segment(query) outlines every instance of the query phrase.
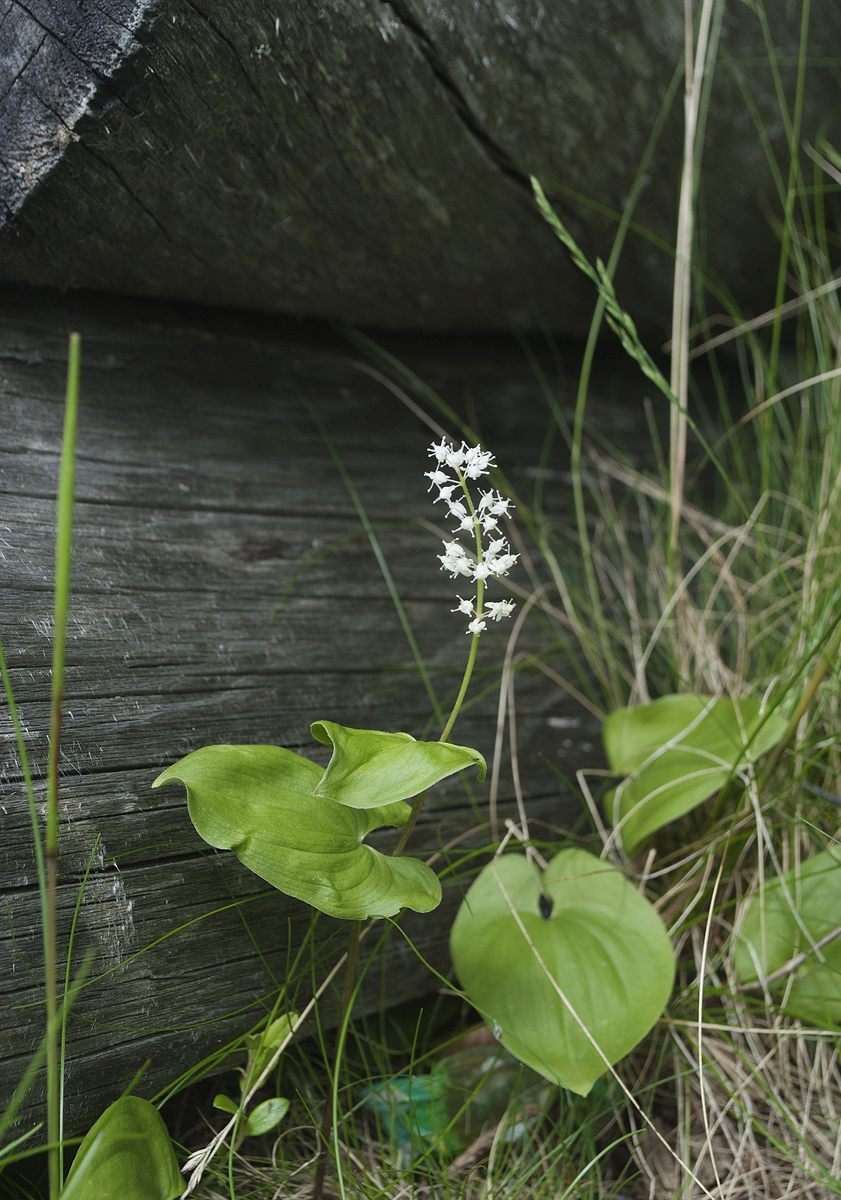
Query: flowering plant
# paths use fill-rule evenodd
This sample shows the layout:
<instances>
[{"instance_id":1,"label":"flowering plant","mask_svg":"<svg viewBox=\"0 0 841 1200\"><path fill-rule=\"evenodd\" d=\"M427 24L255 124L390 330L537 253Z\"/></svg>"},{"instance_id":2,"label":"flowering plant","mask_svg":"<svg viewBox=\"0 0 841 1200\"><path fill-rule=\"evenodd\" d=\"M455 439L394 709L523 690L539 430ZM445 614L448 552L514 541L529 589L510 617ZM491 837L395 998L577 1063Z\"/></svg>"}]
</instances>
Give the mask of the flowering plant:
<instances>
[{"instance_id":1,"label":"flowering plant","mask_svg":"<svg viewBox=\"0 0 841 1200\"><path fill-rule=\"evenodd\" d=\"M425 475L438 490L435 502L443 501L456 522L456 533L472 534L475 541L475 560L459 540L444 541L444 553L438 556L443 570L451 574L451 578L466 577L477 584L475 598L467 599L458 596L458 607L453 610L472 617L466 632L476 637L487 628L486 617L496 622L510 615L514 607L513 602L506 600L484 603L484 590L487 579L506 576L520 556L511 553L506 537L499 535L499 518L510 516L511 501L492 489L481 492L478 502L474 502L468 484L486 475L495 464L493 455L477 446L469 447L464 443L457 449L442 439L441 443L432 445L429 452L439 465ZM455 472L455 478L446 473L445 466ZM492 537L488 544L483 541L487 537Z\"/></svg>"},{"instance_id":2,"label":"flowering plant","mask_svg":"<svg viewBox=\"0 0 841 1200\"><path fill-rule=\"evenodd\" d=\"M478 447L452 447L443 441L429 450L438 465L427 476L458 523L457 532L471 532L475 542L475 559L459 541L445 541L441 565L454 576L469 576L477 585L473 600L460 599L457 610L471 616L468 631L474 639L458 696L438 742L417 741L407 733L352 729L324 720L311 725L313 736L333 751L326 770L304 757L277 746L208 746L193 752L163 772L153 786L176 780L186 784L191 819L203 838L217 848L232 849L243 864L284 893L305 901L329 915L354 920L393 916L403 908L428 912L440 903L441 887L431 868L413 859L400 859L429 787L471 765L484 777L486 763L478 751L446 741L463 702L475 659L477 641L489 618L498 621L514 609L511 601L483 602L486 580L505 575L518 559L499 532L499 519L508 515L511 502L494 490L484 491L475 503L468 484L489 473L494 456ZM404 828L395 853L387 857L363 842L368 833L387 825Z\"/></svg>"},{"instance_id":3,"label":"flowering plant","mask_svg":"<svg viewBox=\"0 0 841 1200\"><path fill-rule=\"evenodd\" d=\"M327 769L287 749L275 746L208 746L195 751L165 770L152 786L178 780L187 787L189 814L199 834L214 847L232 849L243 864L280 891L304 901L328 915L351 920L341 1025L346 1021L352 1001L357 949L363 918L395 916L403 907L426 913L441 903L441 885L430 867L414 859L401 857L430 786L472 765L484 779L486 765L480 752L447 741L463 702L475 662L478 639L490 620L498 621L514 610L511 601L483 602L486 581L506 575L517 560L499 530L500 518L508 516L511 502L495 490L483 491L475 503L468 484L489 473L494 456L478 447L452 447L443 440L429 450L438 465L427 476L457 523L456 533L471 533L475 544L475 557L457 540L445 541L441 569L476 582L476 597L459 600L457 611L471 616L467 631L473 638L458 696L438 741L417 741L407 733L352 729L323 719L310 726L315 739L333 750ZM388 857L363 842L368 833L384 826L403 827L396 849ZM328 1144L333 1108L328 1104L322 1128L323 1147ZM325 1171L323 1158L315 1180L314 1196L321 1196ZM192 1187L202 1171L199 1165L191 1178Z\"/></svg>"}]
</instances>

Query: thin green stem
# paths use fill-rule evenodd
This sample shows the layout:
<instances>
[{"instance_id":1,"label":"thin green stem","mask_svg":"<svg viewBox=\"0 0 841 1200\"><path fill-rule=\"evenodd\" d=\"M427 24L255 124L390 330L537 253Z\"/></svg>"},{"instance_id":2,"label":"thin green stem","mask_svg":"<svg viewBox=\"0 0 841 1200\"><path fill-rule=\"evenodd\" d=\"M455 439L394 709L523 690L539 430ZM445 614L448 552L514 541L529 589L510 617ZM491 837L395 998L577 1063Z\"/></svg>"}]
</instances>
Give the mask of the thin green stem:
<instances>
[{"instance_id":1,"label":"thin green stem","mask_svg":"<svg viewBox=\"0 0 841 1200\"><path fill-rule=\"evenodd\" d=\"M460 688L448 720L438 742L446 741L458 715L467 691L475 664L480 634L473 634L467 663ZM400 857L415 827L426 797L425 790L414 799L409 817L397 845L392 853L392 857ZM477 583L477 610L481 613L484 585L480 579Z\"/></svg>"},{"instance_id":2,"label":"thin green stem","mask_svg":"<svg viewBox=\"0 0 841 1200\"><path fill-rule=\"evenodd\" d=\"M770 395L777 390L777 378L781 341L782 321L781 310L791 249L793 218L797 182L800 168L798 159L805 79L806 53L810 15L810 0L805 0L802 9L794 115L789 132L789 169L782 229L782 240L774 308L778 314L773 325L769 365L768 390ZM769 453L767 430L763 424L763 490L768 487L766 459Z\"/></svg>"},{"instance_id":3,"label":"thin green stem","mask_svg":"<svg viewBox=\"0 0 841 1200\"><path fill-rule=\"evenodd\" d=\"M328 1150L334 1123L334 1113L336 1108L338 1095L338 1079L344 1043L344 1033L349 1019L355 986L356 967L362 921L354 921L351 925L349 936L339 1028L339 1037L334 1065L334 1077L327 1101L320 1131L320 1156L313 1187L313 1200L321 1200L323 1192Z\"/></svg>"},{"instance_id":4,"label":"thin green stem","mask_svg":"<svg viewBox=\"0 0 841 1200\"><path fill-rule=\"evenodd\" d=\"M67 366L67 383L64 436L61 445L61 466L59 474L59 492L55 521L55 592L53 638L53 695L50 703L49 754L47 765L47 829L44 848L47 870L47 938L44 950L44 988L47 998L47 1139L49 1143L49 1200L57 1200L61 1189L61 1163L59 1151L60 1101L58 1019L58 1004L56 1000L56 937L55 927L56 888L59 860L59 765L61 734L61 703L64 690L68 603L70 599L70 574L73 539L73 488L76 463L76 430L79 406L79 367L82 338L79 334L71 334Z\"/></svg>"},{"instance_id":5,"label":"thin green stem","mask_svg":"<svg viewBox=\"0 0 841 1200\"><path fill-rule=\"evenodd\" d=\"M452 710L438 742L446 741L454 725L464 700L470 682L476 659L480 634L473 634L467 663L461 685ZM484 586L480 579L477 588L477 607L481 608Z\"/></svg>"},{"instance_id":6,"label":"thin green stem","mask_svg":"<svg viewBox=\"0 0 841 1200\"><path fill-rule=\"evenodd\" d=\"M480 633L473 633L467 662L457 697L446 723L439 738L439 744L446 741L458 716L466 695L474 668L477 655ZM399 857L405 848L416 824L425 800L426 791L415 797L409 817L397 845L392 853L392 857ZM457 475L474 523L477 558L479 563L483 562L480 519L474 507L464 475L460 469L456 468ZM477 594L475 610L475 619L481 622L483 613L484 582L480 577L477 581Z\"/></svg>"},{"instance_id":7,"label":"thin green stem","mask_svg":"<svg viewBox=\"0 0 841 1200\"><path fill-rule=\"evenodd\" d=\"M48 1154L50 1200L58 1200L62 1182L59 1148L60 1106L59 1057L57 1014L57 960L56 905L58 852L58 786L67 617L68 613L72 546L75 449L78 404L81 336L75 333L70 335L64 427L57 502L54 619L50 737L47 778L47 810L45 848L47 912L45 954L45 987L48 1037L47 1046L47 1135L50 1148Z\"/></svg>"},{"instance_id":8,"label":"thin green stem","mask_svg":"<svg viewBox=\"0 0 841 1200\"><path fill-rule=\"evenodd\" d=\"M325 426L304 396L299 392L301 400L319 432L341 476L368 539L393 603L436 717L440 722L442 715L439 702L403 605L370 519L353 482Z\"/></svg>"},{"instance_id":9,"label":"thin green stem","mask_svg":"<svg viewBox=\"0 0 841 1200\"><path fill-rule=\"evenodd\" d=\"M467 662L461 685L449 717L439 738L439 742L445 742L454 725L464 700L475 664L480 633L473 634ZM456 467L456 472L473 521L478 564L483 562L480 519L475 509L464 474ZM475 619L481 622L483 615L484 582L480 577L477 581L477 593L475 611Z\"/></svg>"},{"instance_id":10,"label":"thin green stem","mask_svg":"<svg viewBox=\"0 0 841 1200\"><path fill-rule=\"evenodd\" d=\"M66 1000L71 988L71 966L73 949L78 918L88 878L99 848L101 835L97 834L95 841L78 894L71 926L68 944L63 995L65 999L61 1015L59 1073L59 1156L60 1160L59 1168L60 1178L64 1178L64 1085L67 1021L69 1010Z\"/></svg>"},{"instance_id":11,"label":"thin green stem","mask_svg":"<svg viewBox=\"0 0 841 1200\"><path fill-rule=\"evenodd\" d=\"M46 879L42 838L39 823L31 774L25 740L13 692L11 680L1 639L0 640L0 670L10 714L13 724L24 779L32 831L39 888L42 925L42 941L46 954L47 924L46 918L47 904Z\"/></svg>"},{"instance_id":12,"label":"thin green stem","mask_svg":"<svg viewBox=\"0 0 841 1200\"><path fill-rule=\"evenodd\" d=\"M399 857L405 848L416 824L426 796L425 790L414 799L408 820L402 831L401 836L395 848L392 852L392 857Z\"/></svg>"}]
</instances>

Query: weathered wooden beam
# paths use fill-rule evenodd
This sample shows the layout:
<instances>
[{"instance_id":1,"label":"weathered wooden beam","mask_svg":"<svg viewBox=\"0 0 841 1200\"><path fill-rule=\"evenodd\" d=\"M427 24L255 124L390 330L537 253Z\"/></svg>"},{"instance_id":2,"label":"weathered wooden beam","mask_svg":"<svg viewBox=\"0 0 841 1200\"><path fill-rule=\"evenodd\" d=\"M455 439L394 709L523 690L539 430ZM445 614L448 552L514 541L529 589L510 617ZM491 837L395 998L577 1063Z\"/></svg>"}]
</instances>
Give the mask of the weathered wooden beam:
<instances>
[{"instance_id":1,"label":"weathered wooden beam","mask_svg":"<svg viewBox=\"0 0 841 1200\"><path fill-rule=\"evenodd\" d=\"M0 2L0 272L1 278L354 320L394 328L535 327L539 317L567 334L584 331L596 298L535 211L527 177L539 174L584 249L607 258L618 212L622 211L674 71L683 60L683 0L575 2L440 0L284 0L26 0ZM773 299L775 183L755 120L773 152L786 162L785 130L761 25L750 5L729 4L724 12L719 64L710 97L700 207L706 262L744 306L766 304ZM636 316L658 332L669 323L672 261L657 244L674 245L682 130L680 93L649 171L635 219L654 239L631 234L618 279L619 295ZM837 136L841 102L833 73L841 31L841 7L812 5L802 137ZM793 103L800 21L799 5L765 0L769 32L788 105Z\"/></svg>"},{"instance_id":2,"label":"weathered wooden beam","mask_svg":"<svg viewBox=\"0 0 841 1200\"><path fill-rule=\"evenodd\" d=\"M43 809L50 681L55 493L61 437L67 331L79 327L83 336L82 400L78 448L76 523L62 752L59 918L63 954L86 867L92 864L79 911L72 963L96 955L68 1031L68 1131L83 1129L149 1057L153 1062L139 1091L147 1094L253 1023L288 970L310 924L307 907L271 892L228 853L212 852L194 834L180 787L149 788L162 767L201 745L217 742L278 743L326 760L308 730L315 718L424 735L431 710L397 614L342 480L305 404L323 421L369 513L441 701L458 681L466 649L463 618L453 614L455 585L437 569L438 537L420 522L440 520L426 492L430 431L384 388L348 363L346 344L291 327L168 307L0 297L0 523L3 563L0 627L34 774L37 803ZM0 930L0 1109L4 1105L42 1034L40 917L30 825L11 722L4 702L0 711L0 888L7 916ZM425 339L397 346L463 412L466 402L519 489L528 490L548 419L538 386L520 352L498 340ZM545 759L567 774L598 757L598 725L543 676L526 673L517 682L520 767L528 812L556 827L574 820L577 808ZM477 823L464 789L453 781L432 796L412 847L427 855ZM461 885L449 882L441 910L403 925L435 970L448 970L447 935ZM629 383L593 409L604 428L638 446L645 437L639 385ZM396 935L383 959L392 1003L435 986L435 979ZM497 699L491 690L458 724L458 740L492 754ZM480 662L490 686L503 654L508 630L497 626L482 642ZM561 519L570 502L562 464L547 485L546 504ZM323 919L315 939L323 957L338 956L337 923ZM500 792L504 816L513 812L511 776L505 768ZM380 1003L379 967L367 985L362 1005ZM525 629L523 645L539 646L543 634L539 622ZM36 1088L26 1112L36 1115L42 1096ZM295 580L318 550L333 549ZM487 786L474 792L486 814Z\"/></svg>"}]
</instances>

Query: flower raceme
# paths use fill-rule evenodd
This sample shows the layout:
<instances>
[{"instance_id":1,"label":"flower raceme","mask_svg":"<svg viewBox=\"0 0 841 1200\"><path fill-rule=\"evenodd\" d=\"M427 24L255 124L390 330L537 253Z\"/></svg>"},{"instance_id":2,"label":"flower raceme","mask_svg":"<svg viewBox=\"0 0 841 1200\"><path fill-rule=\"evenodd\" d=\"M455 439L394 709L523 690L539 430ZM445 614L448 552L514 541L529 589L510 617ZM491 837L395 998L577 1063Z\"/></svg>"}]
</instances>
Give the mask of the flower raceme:
<instances>
[{"instance_id":1,"label":"flower raceme","mask_svg":"<svg viewBox=\"0 0 841 1200\"><path fill-rule=\"evenodd\" d=\"M511 501L494 490L481 491L477 503L471 495L468 481L474 481L488 474L490 468L495 465L493 455L477 446L462 445L457 449L442 438L441 444L432 444L429 453L436 461L436 468L425 473L430 482L430 489L437 486L438 492L435 502L443 502L456 523L453 540L443 541L444 553L438 556L442 569L455 579L461 576L477 584L476 596L467 600L458 595L458 608L451 610L471 617L466 633L477 637L487 626L487 619L498 621L511 614L515 605L509 600L483 603L486 580L507 575L519 556L511 553L507 540L500 530L500 518L510 516ZM475 551L472 555L456 538L460 534L470 534L475 540ZM448 474L447 468L456 475Z\"/></svg>"}]
</instances>

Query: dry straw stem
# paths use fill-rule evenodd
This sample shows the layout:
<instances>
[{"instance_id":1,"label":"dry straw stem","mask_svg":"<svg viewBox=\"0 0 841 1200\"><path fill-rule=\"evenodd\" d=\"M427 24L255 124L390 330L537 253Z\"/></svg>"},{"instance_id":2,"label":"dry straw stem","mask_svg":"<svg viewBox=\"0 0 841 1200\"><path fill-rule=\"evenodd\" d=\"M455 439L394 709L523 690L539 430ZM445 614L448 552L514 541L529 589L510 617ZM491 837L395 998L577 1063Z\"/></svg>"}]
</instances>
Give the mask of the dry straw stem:
<instances>
[{"instance_id":1,"label":"dry straw stem","mask_svg":"<svg viewBox=\"0 0 841 1200\"><path fill-rule=\"evenodd\" d=\"M841 368L835 368L794 384L764 400L736 422L736 428L745 424L778 402L792 395L800 393L807 389L836 378L841 377Z\"/></svg>"},{"instance_id":2,"label":"dry straw stem","mask_svg":"<svg viewBox=\"0 0 841 1200\"><path fill-rule=\"evenodd\" d=\"M789 301L754 318L739 323L722 333L706 341L689 352L688 356L690 361L746 334L771 325L778 319L783 319L801 312L815 300L832 293L841 287L841 278L835 278ZM716 321L729 321L733 319L720 314L689 330L691 336ZM671 353L672 345L671 340L662 347L664 353Z\"/></svg>"},{"instance_id":3,"label":"dry straw stem","mask_svg":"<svg viewBox=\"0 0 841 1200\"><path fill-rule=\"evenodd\" d=\"M499 778L501 766L506 708L509 712L510 723L509 728L512 759L512 772L521 824L526 828L526 820L518 767L514 705L514 678L512 666L518 638L530 610L539 600L544 589L540 588L529 596L519 612L510 633L504 658L499 694L497 722L489 794L489 818L492 840L498 841L498 820L497 809Z\"/></svg>"},{"instance_id":4,"label":"dry straw stem","mask_svg":"<svg viewBox=\"0 0 841 1200\"><path fill-rule=\"evenodd\" d=\"M319 1000L348 959L347 951L339 959L300 1014L287 1035L277 1048L260 1075L256 1077L241 1103L240 1111L246 1111L258 1091L270 1076L290 1042L312 1012ZM238 1113L233 1115L223 1129L217 1133L203 1149L192 1154L183 1168L184 1172L191 1171L187 1185L182 1195L183 1200L197 1187L208 1165L233 1129L239 1117ZM359 933L360 943L374 925L374 920Z\"/></svg>"},{"instance_id":5,"label":"dry straw stem","mask_svg":"<svg viewBox=\"0 0 841 1200\"><path fill-rule=\"evenodd\" d=\"M670 388L677 401L670 409L670 482L671 504L670 553L673 563L677 560L679 530L684 487L687 427L689 332L692 281L691 270L697 152L696 141L704 75L707 67L711 24L716 0L702 0L697 47L693 59L693 16L691 0L684 0L685 28L685 75L683 164L680 191L673 294Z\"/></svg>"}]
</instances>

